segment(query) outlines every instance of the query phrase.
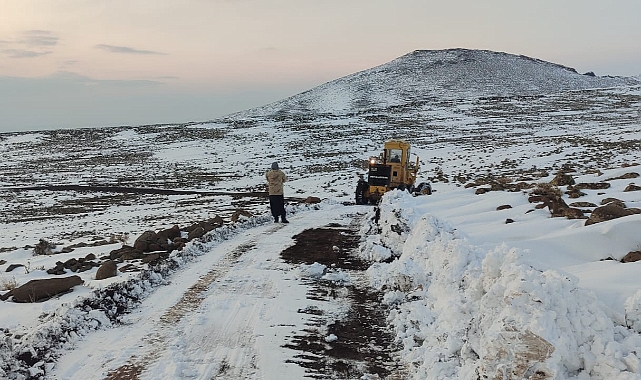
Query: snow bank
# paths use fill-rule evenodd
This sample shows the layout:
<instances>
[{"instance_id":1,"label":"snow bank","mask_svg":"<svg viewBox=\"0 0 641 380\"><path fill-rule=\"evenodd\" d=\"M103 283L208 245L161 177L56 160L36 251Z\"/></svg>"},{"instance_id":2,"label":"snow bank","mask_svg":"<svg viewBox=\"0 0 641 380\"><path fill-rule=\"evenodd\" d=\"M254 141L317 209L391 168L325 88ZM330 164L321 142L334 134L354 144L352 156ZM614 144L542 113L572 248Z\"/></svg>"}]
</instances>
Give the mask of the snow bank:
<instances>
[{"instance_id":1,"label":"snow bank","mask_svg":"<svg viewBox=\"0 0 641 380\"><path fill-rule=\"evenodd\" d=\"M373 286L385 292L384 300L392 307L388 318L402 347L401 356L416 368L415 379L488 378L594 379L640 379L641 315L641 291L626 302L626 319L630 328L618 323L592 292L580 288L576 277L553 270L540 270L523 252L502 244L489 251L473 245L451 226L432 215L418 212L417 199L404 192L394 191L384 196L378 211L372 211L362 232L368 233L360 247L360 255L379 261L367 271Z\"/></svg>"}]
</instances>

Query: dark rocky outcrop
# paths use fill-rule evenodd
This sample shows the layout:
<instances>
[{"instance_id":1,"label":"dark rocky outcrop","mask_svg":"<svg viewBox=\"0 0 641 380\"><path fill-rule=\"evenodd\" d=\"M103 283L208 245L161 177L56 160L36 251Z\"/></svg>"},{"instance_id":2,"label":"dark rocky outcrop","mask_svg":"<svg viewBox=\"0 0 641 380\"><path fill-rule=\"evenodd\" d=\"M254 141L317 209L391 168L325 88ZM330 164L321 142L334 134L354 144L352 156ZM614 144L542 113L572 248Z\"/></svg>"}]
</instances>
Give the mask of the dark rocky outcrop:
<instances>
[{"instance_id":1,"label":"dark rocky outcrop","mask_svg":"<svg viewBox=\"0 0 641 380\"><path fill-rule=\"evenodd\" d=\"M511 209L512 207L511 205L507 204L506 205L502 205L497 207L496 210L498 211L507 209Z\"/></svg>"},{"instance_id":2,"label":"dark rocky outcrop","mask_svg":"<svg viewBox=\"0 0 641 380\"><path fill-rule=\"evenodd\" d=\"M84 281L78 276L69 276L71 277L32 280L21 286L16 288L1 296L0 299L4 301L12 297L13 301L21 303L34 302L38 302L46 300L58 295L70 292L74 286L82 284Z\"/></svg>"},{"instance_id":3,"label":"dark rocky outcrop","mask_svg":"<svg viewBox=\"0 0 641 380\"><path fill-rule=\"evenodd\" d=\"M639 191L641 190L641 186L640 186L633 184L629 184L624 190L624 192Z\"/></svg>"}]
</instances>

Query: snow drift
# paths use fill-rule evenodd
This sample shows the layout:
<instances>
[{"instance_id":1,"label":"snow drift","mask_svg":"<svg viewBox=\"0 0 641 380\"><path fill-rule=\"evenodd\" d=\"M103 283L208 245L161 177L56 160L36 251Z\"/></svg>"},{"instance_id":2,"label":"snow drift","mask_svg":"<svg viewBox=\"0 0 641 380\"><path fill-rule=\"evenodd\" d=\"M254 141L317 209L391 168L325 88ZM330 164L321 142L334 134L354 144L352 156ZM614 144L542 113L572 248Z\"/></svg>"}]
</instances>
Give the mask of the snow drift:
<instances>
[{"instance_id":1,"label":"snow drift","mask_svg":"<svg viewBox=\"0 0 641 380\"><path fill-rule=\"evenodd\" d=\"M593 379L639 379L640 363L638 349L641 345L639 330L639 292L626 302L629 327L622 324L593 293L578 287L576 278L560 271L539 269L522 251L502 244L489 251L473 245L455 229L429 213L421 213L416 199L404 192L397 191L386 194L381 203L378 224L373 210L370 223L363 227L363 234L367 234L359 253L365 257L381 261L369 269L372 286L386 291L385 301L396 307L389 317L402 346L402 355L417 367L415 379L484 378ZM381 262L391 257L399 258L389 263Z\"/></svg>"}]
</instances>

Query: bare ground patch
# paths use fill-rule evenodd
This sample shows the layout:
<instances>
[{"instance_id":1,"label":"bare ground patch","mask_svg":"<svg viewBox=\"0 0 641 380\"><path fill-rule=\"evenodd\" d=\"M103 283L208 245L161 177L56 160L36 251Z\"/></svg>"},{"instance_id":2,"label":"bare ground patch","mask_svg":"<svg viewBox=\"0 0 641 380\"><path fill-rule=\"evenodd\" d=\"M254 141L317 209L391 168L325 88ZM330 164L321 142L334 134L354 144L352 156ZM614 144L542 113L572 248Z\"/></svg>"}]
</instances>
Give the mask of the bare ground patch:
<instances>
[{"instance_id":1,"label":"bare ground patch","mask_svg":"<svg viewBox=\"0 0 641 380\"><path fill-rule=\"evenodd\" d=\"M386 321L387 309L381 302L382 295L361 284L344 285L318 279L307 279L306 284L311 287L307 297L314 300L345 302L349 304L349 312L338 318L328 314L319 308L311 307L298 311L309 316L307 327L283 346L300 352L292 361L306 369L307 377L315 379L359 379L368 374L387 379L404 379L402 365L397 362L395 354L398 348L395 343L393 334L388 328ZM312 264L316 262L332 268L349 272L351 277L363 276L363 271L369 267L369 263L362 261L353 254L360 240L355 226L343 226L331 224L325 227L306 230L294 237L297 243L281 253L283 259L293 264ZM325 338L332 335L336 336L335 340Z\"/></svg>"}]
</instances>

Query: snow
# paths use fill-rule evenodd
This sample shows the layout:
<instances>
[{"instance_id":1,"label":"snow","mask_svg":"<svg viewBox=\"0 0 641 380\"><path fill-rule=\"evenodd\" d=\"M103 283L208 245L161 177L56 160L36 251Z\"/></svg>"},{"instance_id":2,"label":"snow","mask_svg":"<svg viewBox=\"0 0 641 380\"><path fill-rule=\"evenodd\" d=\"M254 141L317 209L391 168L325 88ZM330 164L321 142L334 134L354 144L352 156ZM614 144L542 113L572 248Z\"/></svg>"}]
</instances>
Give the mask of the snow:
<instances>
[{"instance_id":1,"label":"snow","mask_svg":"<svg viewBox=\"0 0 641 380\"><path fill-rule=\"evenodd\" d=\"M291 361L297 353L282 345L309 325L299 310L317 306L333 316L344 313L347 305L307 299L309 280L330 281L339 289L361 281L382 292L388 323L399 346L398 358L412 379L526 378L533 375L551 379L641 379L641 262L620 263L622 257L641 248L641 214L586 226L582 219L551 218L549 211L529 204L527 191L494 191L478 195L453 177L484 174L532 176L528 183L548 182L564 163L578 163L573 174L577 182L598 182L640 170L626 164L639 163L639 87L597 88L624 83L624 79L578 76L564 67L533 61L520 69L511 55L495 54L511 79L531 71L535 79L552 69L555 79L530 88L533 78L509 84L505 93L545 93L541 97L489 99L504 87L465 92L456 104L442 99L418 105L395 119L390 107L443 90L454 78L439 77L442 68L468 53L455 49L444 53L417 52L413 67L406 57L367 72L358 73L273 105L205 125L93 130L83 134L99 136L77 145L49 147L47 140L59 141L46 132L0 136L3 187L51 184L113 184L149 187L240 191L262 187L267 166L277 159L290 178L284 193L294 196L320 195L324 202L315 206L288 206L289 225L273 224L265 202L252 206L254 216L229 223L170 255L168 263L98 281L93 270L77 273L85 282L71 292L41 303L0 302L0 378L101 379L119 369L145 368L136 379L297 379L305 377L305 369ZM122 200L111 194L30 190L0 195L2 219L0 281L5 284L49 277L45 270L66 259L92 253L99 257L122 245L122 241L51 255L33 256L32 245L43 236L61 246L128 233L132 240L142 232L206 218L239 208L233 196L143 195ZM361 160L378 153L384 139L407 135L422 163L419 178L433 177L433 195L416 197L398 190L386 194L379 206L378 222L374 207L350 205ZM373 263L362 279L320 263L292 265L281 260L279 255L301 231L334 223L344 225L360 220L359 256ZM598 204L607 197L620 198L629 207L641 208L641 191L624 192L624 187L638 179L617 179L607 191L590 191L578 200ZM301 120L273 120L272 115L294 103L334 114ZM84 203L98 197L108 198L107 204L75 214L39 214L40 210ZM423 67L434 80L421 86L403 76L401 91L388 91L401 69L416 74ZM341 341L341 336L322 331L325 345ZM25 364L14 357L29 352L39 361ZM485 56L475 56L481 71L489 69ZM481 75L466 69L465 84ZM387 116L383 122L364 120L381 114ZM396 136L380 127L392 122ZM574 91L546 93L543 87ZM4 272L14 262L26 266ZM106 162L94 166L89 156ZM15 222L13 214L28 215ZM434 180L443 171L447 180Z\"/></svg>"}]
</instances>

